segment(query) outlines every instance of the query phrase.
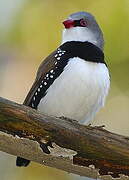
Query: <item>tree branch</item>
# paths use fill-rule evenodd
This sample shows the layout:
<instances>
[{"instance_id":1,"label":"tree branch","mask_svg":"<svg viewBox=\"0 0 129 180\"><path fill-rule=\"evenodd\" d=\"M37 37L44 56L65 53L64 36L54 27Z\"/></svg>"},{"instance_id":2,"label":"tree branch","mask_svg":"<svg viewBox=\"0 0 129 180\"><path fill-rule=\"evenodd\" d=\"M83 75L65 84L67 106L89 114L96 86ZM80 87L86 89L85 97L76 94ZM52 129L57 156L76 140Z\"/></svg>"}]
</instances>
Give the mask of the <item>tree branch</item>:
<instances>
[{"instance_id":1,"label":"tree branch","mask_svg":"<svg viewBox=\"0 0 129 180\"><path fill-rule=\"evenodd\" d=\"M63 118L48 117L31 108L0 98L0 150L16 156L18 156L43 164L52 167L83 176L95 178L107 179L118 178L119 174L124 174L120 176L125 179L128 179L129 173L129 138L124 136L118 135L110 132L104 129L99 127L95 127L79 125L76 121Z\"/></svg>"}]
</instances>

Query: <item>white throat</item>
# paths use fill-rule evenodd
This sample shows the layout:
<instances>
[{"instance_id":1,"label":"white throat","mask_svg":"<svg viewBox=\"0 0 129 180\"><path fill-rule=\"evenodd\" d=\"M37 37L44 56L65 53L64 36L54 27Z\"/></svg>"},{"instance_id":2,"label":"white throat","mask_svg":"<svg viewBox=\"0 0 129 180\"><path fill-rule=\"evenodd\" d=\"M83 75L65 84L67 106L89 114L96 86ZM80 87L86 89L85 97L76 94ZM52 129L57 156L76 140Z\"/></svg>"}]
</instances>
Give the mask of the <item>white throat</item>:
<instances>
[{"instance_id":1,"label":"white throat","mask_svg":"<svg viewBox=\"0 0 129 180\"><path fill-rule=\"evenodd\" d=\"M72 27L74 28L65 29L63 30L62 39L62 44L69 41L79 41L83 42L87 41L92 43L97 46L101 49L103 50L103 43L100 39L99 34L91 33L93 32L88 29L89 28L77 27Z\"/></svg>"}]
</instances>

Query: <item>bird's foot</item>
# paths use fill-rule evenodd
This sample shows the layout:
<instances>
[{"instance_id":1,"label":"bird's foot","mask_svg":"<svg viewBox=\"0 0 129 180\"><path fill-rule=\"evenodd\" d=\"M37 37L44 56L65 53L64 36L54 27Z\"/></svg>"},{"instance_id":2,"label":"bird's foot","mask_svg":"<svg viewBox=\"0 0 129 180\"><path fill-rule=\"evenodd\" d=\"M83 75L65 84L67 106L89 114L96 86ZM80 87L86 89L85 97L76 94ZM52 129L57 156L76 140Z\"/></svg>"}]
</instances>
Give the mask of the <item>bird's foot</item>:
<instances>
[{"instance_id":1,"label":"bird's foot","mask_svg":"<svg viewBox=\"0 0 129 180\"><path fill-rule=\"evenodd\" d=\"M62 116L58 118L61 118L59 119L66 120L70 120L70 119L64 116Z\"/></svg>"},{"instance_id":2,"label":"bird's foot","mask_svg":"<svg viewBox=\"0 0 129 180\"><path fill-rule=\"evenodd\" d=\"M101 129L105 128L105 125L101 125L97 126L93 126L96 128Z\"/></svg>"},{"instance_id":3,"label":"bird's foot","mask_svg":"<svg viewBox=\"0 0 129 180\"><path fill-rule=\"evenodd\" d=\"M72 123L73 122L78 123L78 121L73 119L68 118L64 116L62 116L58 118L60 118L60 119L68 121Z\"/></svg>"}]
</instances>

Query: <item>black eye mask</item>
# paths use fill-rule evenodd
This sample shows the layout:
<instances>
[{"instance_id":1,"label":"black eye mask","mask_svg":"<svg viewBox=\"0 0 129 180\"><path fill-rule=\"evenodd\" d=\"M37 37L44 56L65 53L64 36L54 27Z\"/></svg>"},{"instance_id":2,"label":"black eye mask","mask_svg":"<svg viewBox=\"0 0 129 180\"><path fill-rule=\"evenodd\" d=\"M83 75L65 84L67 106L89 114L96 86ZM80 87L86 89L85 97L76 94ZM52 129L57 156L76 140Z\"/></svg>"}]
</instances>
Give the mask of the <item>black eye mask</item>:
<instances>
[{"instance_id":1,"label":"black eye mask","mask_svg":"<svg viewBox=\"0 0 129 180\"><path fill-rule=\"evenodd\" d=\"M76 26L82 27L86 27L87 26L87 22L83 19L79 19L81 20L74 20L74 27L78 27Z\"/></svg>"}]
</instances>

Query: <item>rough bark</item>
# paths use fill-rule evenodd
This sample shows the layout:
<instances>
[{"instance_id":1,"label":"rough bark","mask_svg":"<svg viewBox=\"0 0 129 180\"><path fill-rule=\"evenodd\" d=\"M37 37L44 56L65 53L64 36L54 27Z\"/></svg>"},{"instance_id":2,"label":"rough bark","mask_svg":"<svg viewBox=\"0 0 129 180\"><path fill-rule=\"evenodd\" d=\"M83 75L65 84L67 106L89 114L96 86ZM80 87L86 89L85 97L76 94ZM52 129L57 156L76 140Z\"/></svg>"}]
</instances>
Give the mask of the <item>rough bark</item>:
<instances>
[{"instance_id":1,"label":"rough bark","mask_svg":"<svg viewBox=\"0 0 129 180\"><path fill-rule=\"evenodd\" d=\"M60 118L50 117L42 114L37 111L23 105L18 104L2 98L0 98L0 150L16 156L20 156L39 163L52 167L83 176L92 177L92 178L111 179L115 178L118 179L129 179L127 176L129 176L129 138L124 136L115 134L108 131L103 128L99 127L95 127L79 125L76 121L64 118Z\"/></svg>"}]
</instances>

